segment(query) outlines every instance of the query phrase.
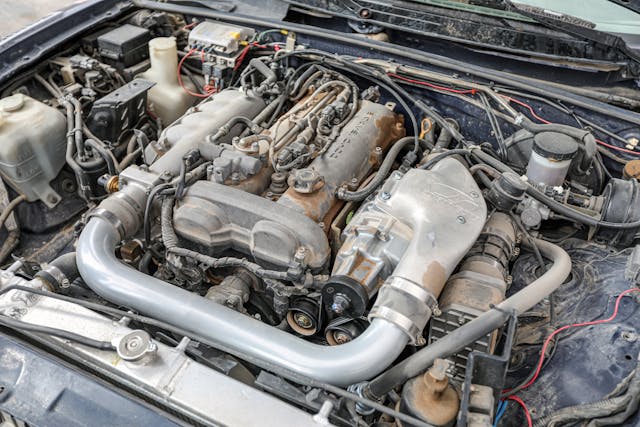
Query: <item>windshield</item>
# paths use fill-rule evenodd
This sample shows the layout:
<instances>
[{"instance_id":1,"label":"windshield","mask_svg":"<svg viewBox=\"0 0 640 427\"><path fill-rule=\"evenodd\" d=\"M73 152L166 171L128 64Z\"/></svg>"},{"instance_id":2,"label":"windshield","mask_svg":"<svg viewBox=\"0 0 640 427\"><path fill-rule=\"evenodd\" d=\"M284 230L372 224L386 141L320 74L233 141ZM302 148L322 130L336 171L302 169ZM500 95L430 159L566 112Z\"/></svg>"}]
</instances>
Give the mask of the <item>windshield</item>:
<instances>
[{"instance_id":1,"label":"windshield","mask_svg":"<svg viewBox=\"0 0 640 427\"><path fill-rule=\"evenodd\" d=\"M635 49L640 48L640 20L638 14L631 10L607 0L556 1L554 0L522 0L517 3L525 4L560 13L577 17L595 24L595 29L599 31L615 34L621 36L627 43L631 47Z\"/></svg>"}]
</instances>

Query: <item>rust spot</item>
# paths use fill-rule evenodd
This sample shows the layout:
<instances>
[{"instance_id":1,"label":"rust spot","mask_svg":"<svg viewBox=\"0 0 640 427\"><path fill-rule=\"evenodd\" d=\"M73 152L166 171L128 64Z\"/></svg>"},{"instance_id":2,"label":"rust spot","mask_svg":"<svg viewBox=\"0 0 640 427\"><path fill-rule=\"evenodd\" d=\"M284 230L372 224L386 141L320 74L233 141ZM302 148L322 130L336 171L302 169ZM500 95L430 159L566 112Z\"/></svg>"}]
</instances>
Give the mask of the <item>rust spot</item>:
<instances>
[{"instance_id":1,"label":"rust spot","mask_svg":"<svg viewBox=\"0 0 640 427\"><path fill-rule=\"evenodd\" d=\"M383 153L395 142L406 135L406 131L404 125L404 117L397 115L385 115L378 118L375 122L376 129L379 130L374 146L374 150L371 151L368 161L370 168L370 170L379 166L384 156L382 153L376 152L376 148L379 146Z\"/></svg>"},{"instance_id":2,"label":"rust spot","mask_svg":"<svg viewBox=\"0 0 640 427\"><path fill-rule=\"evenodd\" d=\"M400 115L391 114L389 115L383 115L376 119L375 124L376 127L379 131L375 142L375 146L379 146L385 151L392 143L406 135L406 131L404 125L404 117Z\"/></svg>"},{"instance_id":3,"label":"rust spot","mask_svg":"<svg viewBox=\"0 0 640 427\"><path fill-rule=\"evenodd\" d=\"M423 274L421 281L422 286L427 290L437 297L443 289L445 282L447 278L446 272L443 266L438 261L432 261L427 267L427 268Z\"/></svg>"},{"instance_id":4,"label":"rust spot","mask_svg":"<svg viewBox=\"0 0 640 427\"><path fill-rule=\"evenodd\" d=\"M236 188L243 191L254 194L260 194L265 191L269 184L269 179L274 170L270 167L263 167L258 173L254 175L249 177L238 183L234 183L231 179L227 179L224 183L225 185Z\"/></svg>"},{"instance_id":5,"label":"rust spot","mask_svg":"<svg viewBox=\"0 0 640 427\"><path fill-rule=\"evenodd\" d=\"M345 204L345 202L341 200L335 200L331 207L327 213L322 220L324 224L324 230L327 235L330 230L331 226Z\"/></svg>"},{"instance_id":6,"label":"rust spot","mask_svg":"<svg viewBox=\"0 0 640 427\"><path fill-rule=\"evenodd\" d=\"M636 179L640 178L640 160L631 160L625 164L623 171L623 177L626 179L632 178L636 178Z\"/></svg>"},{"instance_id":7,"label":"rust spot","mask_svg":"<svg viewBox=\"0 0 640 427\"><path fill-rule=\"evenodd\" d=\"M354 267L350 273L350 276L360 283L368 283L372 274L376 273L376 264L372 261L362 255L362 253L358 252L353 263Z\"/></svg>"},{"instance_id":8,"label":"rust spot","mask_svg":"<svg viewBox=\"0 0 640 427\"><path fill-rule=\"evenodd\" d=\"M327 212L331 209L332 205L335 200L334 194L334 190L325 185L325 186L313 193L297 193L294 189L290 188L286 191L280 199L279 202L302 211L308 217L317 222L322 221Z\"/></svg>"},{"instance_id":9,"label":"rust spot","mask_svg":"<svg viewBox=\"0 0 640 427\"><path fill-rule=\"evenodd\" d=\"M298 209L315 221L324 223L326 232L343 203L336 201L335 194L336 188L346 183L332 181L330 174L324 177L326 181L323 187L311 193L299 193L290 187L279 200L279 202ZM395 141L406 134L402 116L394 114L382 114L374 122L376 130L374 143L370 145L371 153L367 159L358 157L353 159L353 169L355 176L359 182L370 173L373 168L379 161L379 155L372 160L376 154L376 148L380 147L383 153ZM334 150L336 155L344 155L337 145L332 146L324 156L330 159ZM324 165L319 170L320 174L325 175ZM318 159L311 163L312 167Z\"/></svg>"}]
</instances>

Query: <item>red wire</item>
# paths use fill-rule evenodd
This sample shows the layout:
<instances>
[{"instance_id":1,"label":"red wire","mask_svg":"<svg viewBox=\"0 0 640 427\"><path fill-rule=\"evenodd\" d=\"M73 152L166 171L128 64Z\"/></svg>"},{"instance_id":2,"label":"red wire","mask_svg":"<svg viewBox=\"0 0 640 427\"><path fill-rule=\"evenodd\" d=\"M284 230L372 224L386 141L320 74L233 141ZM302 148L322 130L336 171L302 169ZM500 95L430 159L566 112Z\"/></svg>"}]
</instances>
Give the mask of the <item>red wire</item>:
<instances>
[{"instance_id":1,"label":"red wire","mask_svg":"<svg viewBox=\"0 0 640 427\"><path fill-rule=\"evenodd\" d=\"M640 155L640 153L636 151L630 150L612 145L598 139L595 141L599 144L609 148L612 149L634 155Z\"/></svg>"},{"instance_id":2,"label":"red wire","mask_svg":"<svg viewBox=\"0 0 640 427\"><path fill-rule=\"evenodd\" d=\"M533 424L531 416L529 411L526 405L522 399L516 396L511 396L506 399L511 400L519 404L522 408L524 412L527 422L528 427L533 427Z\"/></svg>"},{"instance_id":3,"label":"red wire","mask_svg":"<svg viewBox=\"0 0 640 427\"><path fill-rule=\"evenodd\" d=\"M513 102L529 110L532 116L541 122L546 124L550 124L553 122L550 122L537 115L534 110L531 106L519 100L510 97L506 97L507 101ZM608 148L622 152L634 155L640 155L639 152L612 145L596 138L597 143Z\"/></svg>"},{"instance_id":4,"label":"red wire","mask_svg":"<svg viewBox=\"0 0 640 427\"><path fill-rule=\"evenodd\" d=\"M178 82L182 89L187 93L192 96L200 98L206 98L210 96L217 91L215 89L211 90L207 90L205 94L196 93L192 92L187 88L185 86L182 80L181 69L186 59L190 57L197 49L191 49L186 55L182 57L178 64L177 72Z\"/></svg>"},{"instance_id":5,"label":"red wire","mask_svg":"<svg viewBox=\"0 0 640 427\"><path fill-rule=\"evenodd\" d=\"M555 330L547 337L542 347L540 356L535 373L531 380L522 386L521 390L527 388L535 382L541 370L545 358L546 350L552 338L558 334L566 330L571 328L589 326L601 324L609 322L615 319L618 313L621 298L628 294L628 293L640 291L640 288L631 288L620 293L616 300L613 313L609 318L586 322L566 325Z\"/></svg>"},{"instance_id":6,"label":"red wire","mask_svg":"<svg viewBox=\"0 0 640 427\"><path fill-rule=\"evenodd\" d=\"M247 45L242 51L238 57L236 61L236 63L233 69L235 71L239 68L248 52L251 46L252 45Z\"/></svg>"},{"instance_id":7,"label":"red wire","mask_svg":"<svg viewBox=\"0 0 640 427\"><path fill-rule=\"evenodd\" d=\"M545 124L551 124L552 122L546 120L537 115L534 110L531 106L521 101L514 98L508 97L506 99L511 102L513 102L528 109L533 117L539 121Z\"/></svg>"},{"instance_id":8,"label":"red wire","mask_svg":"<svg viewBox=\"0 0 640 427\"><path fill-rule=\"evenodd\" d=\"M388 73L388 75L397 79L414 84L428 87L447 92L459 94L469 94L473 95L478 92L476 89L464 90L459 90L441 86L426 82L412 79L392 73ZM545 124L551 124L553 123L539 116L535 111L532 106L524 102L511 97L504 97L509 101L519 105L527 109L535 119ZM630 154L640 156L640 152L635 151L609 144L596 138L596 142L601 145L614 150Z\"/></svg>"},{"instance_id":9,"label":"red wire","mask_svg":"<svg viewBox=\"0 0 640 427\"><path fill-rule=\"evenodd\" d=\"M245 58L251 47L265 48L268 46L258 44L257 42L252 42L245 47L239 55L237 59L236 58L236 63L233 69L235 71L239 68Z\"/></svg>"},{"instance_id":10,"label":"red wire","mask_svg":"<svg viewBox=\"0 0 640 427\"><path fill-rule=\"evenodd\" d=\"M464 90L459 90L437 85L430 83L422 81L412 79L405 77L392 73L388 73L388 75L397 79L407 82L440 90L453 93L460 94L470 94L474 95L477 91L476 89Z\"/></svg>"}]
</instances>

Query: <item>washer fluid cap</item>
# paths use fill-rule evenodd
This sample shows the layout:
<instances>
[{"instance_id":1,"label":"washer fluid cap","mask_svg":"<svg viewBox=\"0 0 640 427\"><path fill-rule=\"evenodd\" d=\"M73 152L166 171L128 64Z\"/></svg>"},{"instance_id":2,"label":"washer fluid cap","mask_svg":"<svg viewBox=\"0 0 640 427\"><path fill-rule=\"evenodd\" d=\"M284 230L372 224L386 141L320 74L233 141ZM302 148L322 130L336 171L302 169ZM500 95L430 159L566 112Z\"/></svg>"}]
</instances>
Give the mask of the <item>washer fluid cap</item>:
<instances>
[{"instance_id":1,"label":"washer fluid cap","mask_svg":"<svg viewBox=\"0 0 640 427\"><path fill-rule=\"evenodd\" d=\"M24 103L24 96L21 94L16 94L0 99L0 109L6 112L13 112L19 110L23 107Z\"/></svg>"}]
</instances>

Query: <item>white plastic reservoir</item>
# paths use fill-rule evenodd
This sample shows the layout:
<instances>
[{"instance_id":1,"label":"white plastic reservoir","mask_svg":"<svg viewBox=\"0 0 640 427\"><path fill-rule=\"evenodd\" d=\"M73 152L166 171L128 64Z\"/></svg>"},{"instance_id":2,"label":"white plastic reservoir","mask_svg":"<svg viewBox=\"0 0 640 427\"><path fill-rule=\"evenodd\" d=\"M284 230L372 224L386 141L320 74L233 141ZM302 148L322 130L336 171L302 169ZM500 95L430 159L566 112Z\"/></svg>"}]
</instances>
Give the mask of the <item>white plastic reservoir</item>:
<instances>
[{"instance_id":1,"label":"white plastic reservoir","mask_svg":"<svg viewBox=\"0 0 640 427\"><path fill-rule=\"evenodd\" d=\"M28 201L42 200L47 206L54 207L60 200L60 196L50 187L49 182L56 177L65 163L66 139L67 126L65 116L57 110L25 95L18 94L0 99L0 174L5 182L19 193L25 195Z\"/></svg>"}]
</instances>

